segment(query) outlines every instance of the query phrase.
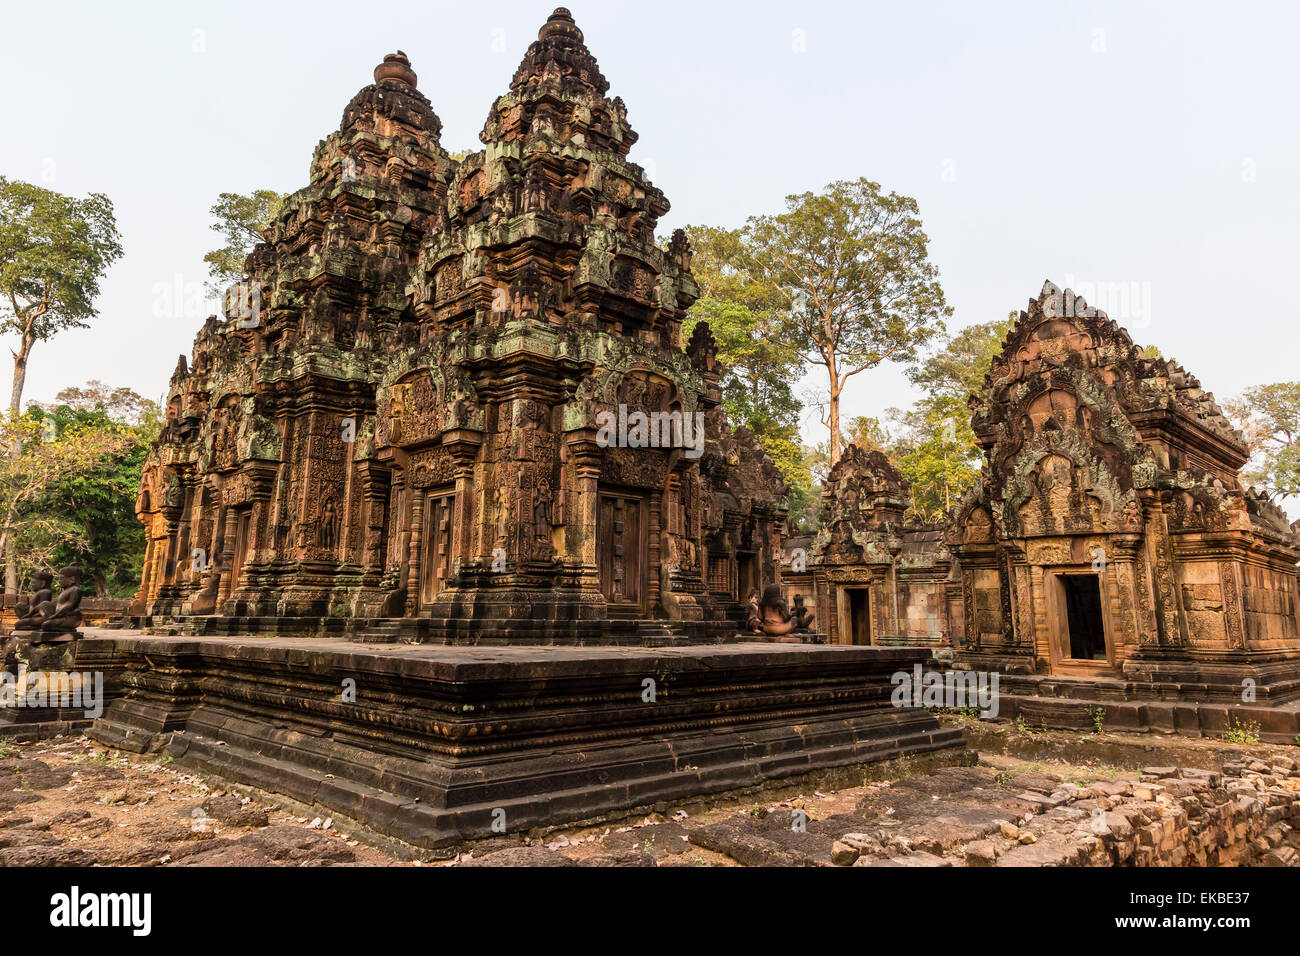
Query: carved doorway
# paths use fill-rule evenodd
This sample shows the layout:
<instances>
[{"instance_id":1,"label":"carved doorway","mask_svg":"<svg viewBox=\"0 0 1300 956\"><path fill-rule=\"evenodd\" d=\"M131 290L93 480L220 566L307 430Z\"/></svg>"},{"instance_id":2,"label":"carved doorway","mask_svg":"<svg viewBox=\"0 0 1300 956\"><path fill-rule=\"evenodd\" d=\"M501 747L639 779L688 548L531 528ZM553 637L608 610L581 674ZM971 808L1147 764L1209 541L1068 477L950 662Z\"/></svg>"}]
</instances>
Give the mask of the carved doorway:
<instances>
[{"instance_id":1,"label":"carved doorway","mask_svg":"<svg viewBox=\"0 0 1300 956\"><path fill-rule=\"evenodd\" d=\"M1057 578L1061 610L1058 614L1058 623L1062 626L1058 645L1065 661L1104 662L1108 660L1106 634L1099 577L1094 574L1061 574Z\"/></svg>"},{"instance_id":2,"label":"carved doorway","mask_svg":"<svg viewBox=\"0 0 1300 956\"><path fill-rule=\"evenodd\" d=\"M756 569L757 562L755 553L741 553L737 552L738 591L737 598L742 601L747 600L752 591L758 591L761 597L762 589L759 585Z\"/></svg>"},{"instance_id":3,"label":"carved doorway","mask_svg":"<svg viewBox=\"0 0 1300 956\"><path fill-rule=\"evenodd\" d=\"M839 643L861 646L872 645L871 610L870 590L866 587L842 588L840 592L839 612L841 635Z\"/></svg>"},{"instance_id":4,"label":"carved doorway","mask_svg":"<svg viewBox=\"0 0 1300 956\"><path fill-rule=\"evenodd\" d=\"M647 559L647 545L644 496L633 494L601 492L598 497L597 538L597 556L601 589L612 611L620 609L637 614L645 613Z\"/></svg>"},{"instance_id":5,"label":"carved doorway","mask_svg":"<svg viewBox=\"0 0 1300 956\"><path fill-rule=\"evenodd\" d=\"M423 531L420 556L419 601L422 610L431 607L436 597L444 588L452 570L452 549L455 501L454 490L432 492L425 500L423 518Z\"/></svg>"}]
</instances>

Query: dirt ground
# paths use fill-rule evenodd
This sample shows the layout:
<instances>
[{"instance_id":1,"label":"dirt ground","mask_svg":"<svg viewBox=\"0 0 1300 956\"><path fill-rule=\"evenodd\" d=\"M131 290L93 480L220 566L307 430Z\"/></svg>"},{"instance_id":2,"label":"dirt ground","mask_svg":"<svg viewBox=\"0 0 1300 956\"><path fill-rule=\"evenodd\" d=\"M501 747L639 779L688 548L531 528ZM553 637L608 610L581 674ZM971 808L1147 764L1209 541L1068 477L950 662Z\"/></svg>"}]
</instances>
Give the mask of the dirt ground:
<instances>
[{"instance_id":1,"label":"dirt ground","mask_svg":"<svg viewBox=\"0 0 1300 956\"><path fill-rule=\"evenodd\" d=\"M131 761L80 736L23 744L0 742L0 865L44 865L219 866L228 865L384 865L398 861L335 829L330 818L304 818L251 798L236 789L220 788L171 767L168 758Z\"/></svg>"},{"instance_id":2,"label":"dirt ground","mask_svg":"<svg viewBox=\"0 0 1300 956\"><path fill-rule=\"evenodd\" d=\"M755 796L698 800L589 827L562 828L543 834L512 834L464 848L454 859L417 861L368 843L328 816L304 816L259 797L201 779L171 766L170 758L130 758L79 737L23 744L0 741L0 865L270 866L463 866L1032 865L1090 865L1116 833L1143 826L1158 832L1162 818L1193 813L1214 794L1300 805L1300 749L1231 746L1219 741L1019 733L1014 729L981 727L968 730L981 753L979 765L910 772L907 760L889 766L889 778L802 792L786 787ZM1292 865L1294 836L1284 821L1259 838L1258 854L1272 853L1277 865ZM1135 760L1164 767L1140 769Z\"/></svg>"}]
</instances>

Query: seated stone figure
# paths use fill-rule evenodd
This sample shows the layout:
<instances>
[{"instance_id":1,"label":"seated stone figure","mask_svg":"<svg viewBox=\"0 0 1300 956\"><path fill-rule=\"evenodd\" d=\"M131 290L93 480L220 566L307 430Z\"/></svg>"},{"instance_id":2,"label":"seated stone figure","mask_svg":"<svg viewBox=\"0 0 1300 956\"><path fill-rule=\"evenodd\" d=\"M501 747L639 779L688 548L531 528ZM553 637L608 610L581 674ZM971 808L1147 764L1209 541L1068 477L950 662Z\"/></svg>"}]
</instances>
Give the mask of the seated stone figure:
<instances>
[{"instance_id":1,"label":"seated stone figure","mask_svg":"<svg viewBox=\"0 0 1300 956\"><path fill-rule=\"evenodd\" d=\"M805 605L803 595L795 595L793 599L794 606L790 611L791 617L795 624L795 632L806 632L811 630L815 615Z\"/></svg>"},{"instance_id":2,"label":"seated stone figure","mask_svg":"<svg viewBox=\"0 0 1300 956\"><path fill-rule=\"evenodd\" d=\"M51 589L53 575L46 571L33 572L31 579L32 593L18 602L15 608L17 619L13 627L13 632L28 632L38 630L41 622L38 612L41 605L52 600L53 594Z\"/></svg>"},{"instance_id":3,"label":"seated stone figure","mask_svg":"<svg viewBox=\"0 0 1300 956\"><path fill-rule=\"evenodd\" d=\"M792 633L795 626L778 584L772 584L765 588L759 605L761 628L762 633L770 637L783 637Z\"/></svg>"},{"instance_id":4,"label":"seated stone figure","mask_svg":"<svg viewBox=\"0 0 1300 956\"><path fill-rule=\"evenodd\" d=\"M32 644L50 644L69 643L81 638L78 629L84 621L80 611L82 570L76 566L68 566L61 570L59 577L60 593L55 601L46 601L40 605L39 635L33 637Z\"/></svg>"}]
</instances>

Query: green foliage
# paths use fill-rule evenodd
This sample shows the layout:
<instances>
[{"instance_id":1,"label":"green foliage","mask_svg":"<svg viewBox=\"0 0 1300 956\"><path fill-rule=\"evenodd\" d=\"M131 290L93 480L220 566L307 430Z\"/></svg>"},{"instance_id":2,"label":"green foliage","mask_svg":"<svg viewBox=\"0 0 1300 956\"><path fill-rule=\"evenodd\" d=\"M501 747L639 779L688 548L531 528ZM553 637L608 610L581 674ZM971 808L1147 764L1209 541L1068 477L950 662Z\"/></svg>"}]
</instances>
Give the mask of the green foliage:
<instances>
[{"instance_id":1,"label":"green foliage","mask_svg":"<svg viewBox=\"0 0 1300 956\"><path fill-rule=\"evenodd\" d=\"M1150 360L1165 360L1174 364L1178 364L1174 357L1164 355L1161 349L1157 346L1148 344L1141 346L1143 353L1143 357Z\"/></svg>"},{"instance_id":2,"label":"green foliage","mask_svg":"<svg viewBox=\"0 0 1300 956\"><path fill-rule=\"evenodd\" d=\"M1099 734L1103 732L1106 713L1104 707L1098 706L1099 707L1089 709L1089 713L1094 725L1096 732Z\"/></svg>"},{"instance_id":3,"label":"green foliage","mask_svg":"<svg viewBox=\"0 0 1300 956\"><path fill-rule=\"evenodd\" d=\"M727 371L723 381L724 404L731 420L748 425L768 450L792 490L791 517L803 531L812 528L819 500L815 485L818 452L802 448L798 441L799 403L792 388L806 365L822 365L830 382L823 420L830 432L824 458L830 465L838 458L842 442L838 403L848 379L885 361L905 362L915 360L918 349L944 330L944 320L950 313L929 256L915 201L863 180L832 183L822 192L788 196L783 214L751 217L741 230L691 226L688 231L695 254L693 269L703 294L691 311L685 334L699 321L708 321ZM851 439L883 435L881 426L853 422Z\"/></svg>"},{"instance_id":4,"label":"green foliage","mask_svg":"<svg viewBox=\"0 0 1300 956\"><path fill-rule=\"evenodd\" d=\"M287 195L270 190L260 189L249 194L221 193L217 201L210 209L210 214L218 220L210 227L224 237L225 245L206 254L204 260L209 266L209 291L220 293L231 284L242 280L245 275L245 261L255 246L263 240L262 232L270 226L279 212Z\"/></svg>"},{"instance_id":5,"label":"green foliage","mask_svg":"<svg viewBox=\"0 0 1300 956\"><path fill-rule=\"evenodd\" d=\"M736 240L735 265L755 294L769 309L771 339L792 352L805 364L824 366L829 380L825 422L829 430L830 462L838 461L842 442L838 405L847 380L886 361L909 362L916 358L917 350L943 331L945 318L951 314L938 281L938 271L928 259L928 239L923 231L915 200L895 193L884 194L876 183L863 179L831 183L823 192L787 196L785 213L750 218Z\"/></svg>"},{"instance_id":6,"label":"green foliage","mask_svg":"<svg viewBox=\"0 0 1300 956\"><path fill-rule=\"evenodd\" d=\"M741 239L738 232L709 227L687 227L694 253L692 270L703 293L688 314L682 333L688 340L698 322L707 322L716 342L724 371L721 381L723 404L730 422L749 428L770 456L790 489L791 518L798 527L809 527L810 512L815 509L818 497L799 442L798 416L801 408L791 389L800 371L800 360L772 335L773 304L764 290L735 268Z\"/></svg>"},{"instance_id":7,"label":"green foliage","mask_svg":"<svg viewBox=\"0 0 1300 956\"><path fill-rule=\"evenodd\" d=\"M906 479L912 484L913 512L926 521L938 521L978 480L983 460L970 424L969 395L979 392L1013 322L1013 318L969 326L951 337L908 371L908 378L925 393L909 411L891 410L891 417L903 430L886 448Z\"/></svg>"},{"instance_id":8,"label":"green foliage","mask_svg":"<svg viewBox=\"0 0 1300 956\"><path fill-rule=\"evenodd\" d=\"M1243 473L1243 477L1262 486L1273 495L1283 499L1300 495L1300 380L1262 385L1249 388L1239 397L1225 404L1225 410L1244 435L1252 454L1251 467Z\"/></svg>"},{"instance_id":9,"label":"green foliage","mask_svg":"<svg viewBox=\"0 0 1300 956\"><path fill-rule=\"evenodd\" d=\"M157 405L127 389L111 389L96 381L83 388L63 390L51 407L34 406L27 415L58 440L70 435L98 432L119 435L120 441L110 454L97 456L79 467L53 477L25 511L32 527L59 531L59 537L45 561L52 567L78 563L101 596L127 597L138 588L145 549L144 531L134 512L145 457L163 422Z\"/></svg>"},{"instance_id":10,"label":"green foliage","mask_svg":"<svg viewBox=\"0 0 1300 956\"><path fill-rule=\"evenodd\" d=\"M903 435L893 445L896 466L912 486L912 510L925 521L938 521L979 478L981 459L969 421L969 410L965 403L949 396L935 394L922 399L908 413L894 411L895 420L903 426Z\"/></svg>"},{"instance_id":11,"label":"green foliage","mask_svg":"<svg viewBox=\"0 0 1300 956\"><path fill-rule=\"evenodd\" d=\"M909 380L929 394L938 394L965 402L970 395L981 393L985 378L1015 320L1014 313L1006 319L968 326L949 338L938 348L907 371Z\"/></svg>"},{"instance_id":12,"label":"green foliage","mask_svg":"<svg viewBox=\"0 0 1300 956\"><path fill-rule=\"evenodd\" d=\"M30 184L0 177L0 297L0 330L47 339L61 328L86 326L84 320L97 315L93 306L104 271L122 255L111 200L98 193L80 201Z\"/></svg>"},{"instance_id":13,"label":"green foliage","mask_svg":"<svg viewBox=\"0 0 1300 956\"><path fill-rule=\"evenodd\" d=\"M866 451L878 450L888 454L892 444L892 440L884 425L875 417L858 416L851 419L845 436L848 442Z\"/></svg>"},{"instance_id":14,"label":"green foliage","mask_svg":"<svg viewBox=\"0 0 1300 956\"><path fill-rule=\"evenodd\" d=\"M1239 744L1259 744L1261 725L1256 721L1248 721L1242 722L1233 714L1230 718L1230 727L1223 739L1228 742Z\"/></svg>"},{"instance_id":15,"label":"green foliage","mask_svg":"<svg viewBox=\"0 0 1300 956\"><path fill-rule=\"evenodd\" d=\"M86 320L97 315L93 302L99 293L99 282L111 264L123 255L111 201L104 195L92 194L85 199L68 197L40 187L0 176L0 332L18 334L21 343L14 353L15 370L11 398L11 413L18 415L29 354L36 341L46 341L62 329L86 327Z\"/></svg>"},{"instance_id":16,"label":"green foliage","mask_svg":"<svg viewBox=\"0 0 1300 956\"><path fill-rule=\"evenodd\" d=\"M74 504L60 497L58 487L62 482L91 473L127 451L133 439L117 426L78 422L67 423L61 431L37 406L25 417L0 420L0 438L10 453L0 456L0 545L13 573L12 588L18 588L17 573L50 568L61 545L77 540L82 526Z\"/></svg>"}]
</instances>

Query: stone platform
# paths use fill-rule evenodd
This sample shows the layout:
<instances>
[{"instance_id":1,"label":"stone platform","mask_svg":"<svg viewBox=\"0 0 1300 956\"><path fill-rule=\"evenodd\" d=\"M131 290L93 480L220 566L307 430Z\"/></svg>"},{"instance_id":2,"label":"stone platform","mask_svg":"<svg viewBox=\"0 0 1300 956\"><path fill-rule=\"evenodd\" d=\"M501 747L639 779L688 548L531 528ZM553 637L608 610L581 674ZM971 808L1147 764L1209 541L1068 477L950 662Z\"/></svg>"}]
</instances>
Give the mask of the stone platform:
<instances>
[{"instance_id":1,"label":"stone platform","mask_svg":"<svg viewBox=\"0 0 1300 956\"><path fill-rule=\"evenodd\" d=\"M107 638L101 634L81 644L80 653L111 662L121 694L87 733L98 742L139 753L165 748L184 767L329 810L387 838L424 848L585 820L665 801L749 788L768 781L910 754L949 753L957 761L967 756L961 730L943 729L929 712L892 706L890 675L923 662L927 652L919 649L745 644L662 648L463 647L361 644L338 640L155 637L126 633Z\"/></svg>"},{"instance_id":2,"label":"stone platform","mask_svg":"<svg viewBox=\"0 0 1300 956\"><path fill-rule=\"evenodd\" d=\"M11 636L0 643L0 665L6 673L5 680L14 682L7 688L0 688L0 739L24 742L43 740L81 732L94 724L91 707L98 713L103 702L98 693L108 694L113 683L112 661L102 656L105 648L83 648L81 644L33 645L24 637ZM70 682L49 679L55 674L64 675L85 674L93 684L95 673L101 676L94 701L81 699L81 693L73 694ZM19 675L44 675L36 688L17 694L16 684Z\"/></svg>"},{"instance_id":3,"label":"stone platform","mask_svg":"<svg viewBox=\"0 0 1300 956\"><path fill-rule=\"evenodd\" d=\"M1277 685L1259 684L1253 701L1243 701L1241 684L1227 685L1235 694L1205 683L1160 683L1102 678L1081 679L1003 674L1000 682L999 717L1010 720L1021 719L1030 727L1095 732L1098 719L1105 731L1167 733L1188 736L1223 737L1233 729L1250 728L1263 742L1281 744L1300 742L1300 700L1269 693Z\"/></svg>"},{"instance_id":4,"label":"stone platform","mask_svg":"<svg viewBox=\"0 0 1300 956\"><path fill-rule=\"evenodd\" d=\"M286 617L168 614L122 618L120 627L158 635L195 638L234 637L251 634L289 638L324 638L380 644L391 643L489 646L530 645L590 647L595 646L659 646L730 641L740 626L738 621L725 617L696 621L670 621L632 618L559 622L542 618L507 621L485 620L466 622L435 621L425 617L384 618Z\"/></svg>"}]
</instances>

